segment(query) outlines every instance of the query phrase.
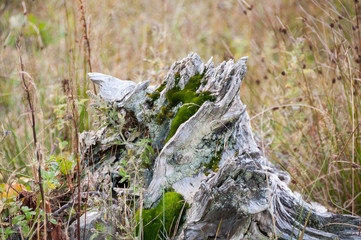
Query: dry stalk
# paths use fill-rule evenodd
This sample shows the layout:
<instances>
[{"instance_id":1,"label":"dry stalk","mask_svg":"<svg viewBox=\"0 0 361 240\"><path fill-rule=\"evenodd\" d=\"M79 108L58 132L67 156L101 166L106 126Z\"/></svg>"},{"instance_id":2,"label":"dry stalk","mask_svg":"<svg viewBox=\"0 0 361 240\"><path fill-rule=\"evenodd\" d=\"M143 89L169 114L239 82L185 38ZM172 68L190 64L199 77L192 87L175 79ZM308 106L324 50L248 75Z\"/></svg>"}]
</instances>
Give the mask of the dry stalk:
<instances>
[{"instance_id":1,"label":"dry stalk","mask_svg":"<svg viewBox=\"0 0 361 240\"><path fill-rule=\"evenodd\" d=\"M92 72L91 55L91 49L88 31L88 27L87 22L85 16L85 7L83 1L84 0L79 0L79 7L81 15L80 21L81 21L83 29L83 36L85 43L85 47L84 49L87 60L88 65L89 67L89 71ZM93 83L93 87L95 95L97 95L96 87L94 81Z\"/></svg>"},{"instance_id":2,"label":"dry stalk","mask_svg":"<svg viewBox=\"0 0 361 240\"><path fill-rule=\"evenodd\" d=\"M31 116L31 125L32 131L35 150L36 157L38 165L38 183L41 195L41 197L43 205L43 209L45 218L44 227L44 239L47 239L47 226L48 220L45 203L45 198L42 181L40 156L39 149L37 145L36 125L35 118L34 107L31 100L31 96L29 88L27 83L26 82L24 72L25 74L24 67L24 66L21 54L20 44L18 43L17 42L17 47L19 58L20 70L21 68L20 77L23 84L26 95L26 96L30 110ZM36 180L36 175L35 178Z\"/></svg>"},{"instance_id":3,"label":"dry stalk","mask_svg":"<svg viewBox=\"0 0 361 240\"><path fill-rule=\"evenodd\" d=\"M74 97L73 90L73 85L71 80L65 79L63 81L65 93L68 99L67 104L71 105L72 115L72 121L74 129L73 142L73 146L77 163L76 171L77 179L78 198L77 205L77 211L76 215L77 219L77 239L80 240L80 224L81 202L81 174L80 176L81 168L79 156L79 140L78 136L77 115L77 110Z\"/></svg>"}]
</instances>

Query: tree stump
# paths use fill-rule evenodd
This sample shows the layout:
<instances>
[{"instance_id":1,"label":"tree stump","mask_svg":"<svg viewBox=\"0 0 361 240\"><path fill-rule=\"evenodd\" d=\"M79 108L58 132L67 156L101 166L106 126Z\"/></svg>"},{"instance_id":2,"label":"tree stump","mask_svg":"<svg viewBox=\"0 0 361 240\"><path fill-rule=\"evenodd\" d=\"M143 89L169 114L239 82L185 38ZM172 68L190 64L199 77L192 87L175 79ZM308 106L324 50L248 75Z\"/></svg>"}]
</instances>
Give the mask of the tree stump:
<instances>
[{"instance_id":1,"label":"tree stump","mask_svg":"<svg viewBox=\"0 0 361 240\"><path fill-rule=\"evenodd\" d=\"M205 65L196 53L191 53L184 59L176 62L172 65L162 84L157 88L149 86L149 82L135 83L121 80L99 73L89 73L90 80L100 85L100 96L117 109L128 115L141 134L148 136L152 141L152 148L157 150L154 161L145 175L146 180L145 185L144 208L151 208L157 206L166 188L181 194L189 205L184 223L177 232L177 239L267 239L271 237L281 239L361 239L360 232L361 219L355 216L333 214L304 201L300 195L292 192L288 186L290 179L288 173L280 170L268 161L258 147L254 139L249 117L245 106L240 99L240 85L246 73L247 58L242 58L235 62L230 60L215 67L211 58ZM86 159L93 159L95 165L100 153L107 151L120 133L108 137L106 127L94 132L81 133L81 149ZM108 157L113 162L120 159L114 154Z\"/></svg>"}]
</instances>

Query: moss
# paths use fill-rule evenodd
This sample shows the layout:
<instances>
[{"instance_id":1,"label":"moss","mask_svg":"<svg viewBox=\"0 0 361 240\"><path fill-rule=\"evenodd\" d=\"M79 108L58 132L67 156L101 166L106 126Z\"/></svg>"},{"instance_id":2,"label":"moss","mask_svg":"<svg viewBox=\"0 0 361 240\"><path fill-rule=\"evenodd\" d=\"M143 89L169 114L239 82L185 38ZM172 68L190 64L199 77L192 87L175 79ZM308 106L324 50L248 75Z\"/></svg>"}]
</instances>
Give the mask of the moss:
<instances>
[{"instance_id":1,"label":"moss","mask_svg":"<svg viewBox=\"0 0 361 240\"><path fill-rule=\"evenodd\" d=\"M156 90L156 91L161 92L165 89L167 82L168 81L166 81L162 82L162 83Z\"/></svg>"},{"instance_id":2,"label":"moss","mask_svg":"<svg viewBox=\"0 0 361 240\"><path fill-rule=\"evenodd\" d=\"M180 78L180 74L178 71L177 74L176 72L174 76L175 80L175 81L176 86L179 82L181 77Z\"/></svg>"},{"instance_id":3,"label":"moss","mask_svg":"<svg viewBox=\"0 0 361 240\"><path fill-rule=\"evenodd\" d=\"M219 168L219 163L222 157L223 149L223 147L220 147L218 151L216 153L211 159L208 163L204 163L204 168L205 166L206 170L212 170L213 172L217 172ZM206 172L205 174L207 175L210 174ZM222 144L221 146L223 146Z\"/></svg>"},{"instance_id":4,"label":"moss","mask_svg":"<svg viewBox=\"0 0 361 240\"><path fill-rule=\"evenodd\" d=\"M172 112L168 112L166 115L167 118L172 118L174 115L174 113Z\"/></svg>"},{"instance_id":5,"label":"moss","mask_svg":"<svg viewBox=\"0 0 361 240\"><path fill-rule=\"evenodd\" d=\"M237 157L239 155L239 151L237 149L234 154L234 157Z\"/></svg>"},{"instance_id":6,"label":"moss","mask_svg":"<svg viewBox=\"0 0 361 240\"><path fill-rule=\"evenodd\" d=\"M161 108L161 113L165 115L166 115L167 111L167 107L162 106L164 107Z\"/></svg>"},{"instance_id":7,"label":"moss","mask_svg":"<svg viewBox=\"0 0 361 240\"><path fill-rule=\"evenodd\" d=\"M167 83L165 80L153 93L149 94L148 93L148 97L152 99L154 101L156 101L160 96L160 92L162 92L165 88Z\"/></svg>"},{"instance_id":8,"label":"moss","mask_svg":"<svg viewBox=\"0 0 361 240\"><path fill-rule=\"evenodd\" d=\"M160 93L158 92L154 92L150 94L148 94L148 97L152 99L154 101L155 101L160 97Z\"/></svg>"},{"instance_id":9,"label":"moss","mask_svg":"<svg viewBox=\"0 0 361 240\"><path fill-rule=\"evenodd\" d=\"M169 118L168 111L167 107L162 106L164 107L161 108L161 112L157 114L157 122L158 124L162 124L167 116L167 118Z\"/></svg>"},{"instance_id":10,"label":"moss","mask_svg":"<svg viewBox=\"0 0 361 240\"><path fill-rule=\"evenodd\" d=\"M162 124L163 123L165 119L165 115L163 113L159 113L157 116L157 122L158 124Z\"/></svg>"},{"instance_id":11,"label":"moss","mask_svg":"<svg viewBox=\"0 0 361 240\"><path fill-rule=\"evenodd\" d=\"M183 104L178 111L172 122L169 134L165 142L167 142L176 132L179 126L186 121L198 111L198 110L205 101L214 101L215 99L210 92L195 93L199 87L204 76L204 74L197 74L190 78L188 82L182 91L178 85L168 91L166 94L166 99L168 100L168 104L167 109L174 107L181 103ZM178 78L175 76L176 80Z\"/></svg>"},{"instance_id":12,"label":"moss","mask_svg":"<svg viewBox=\"0 0 361 240\"><path fill-rule=\"evenodd\" d=\"M181 219L182 220L185 213L185 209L189 207L188 203L185 203L182 195L178 193L174 192L167 192L156 207L152 209L143 209L142 213L143 223L143 239L146 240L164 239L164 236L171 236L173 233L177 224L178 217L182 214ZM139 226L140 210L136 214L136 220ZM139 228L138 226L136 234L139 235ZM165 219L165 224L163 224L163 219Z\"/></svg>"}]
</instances>

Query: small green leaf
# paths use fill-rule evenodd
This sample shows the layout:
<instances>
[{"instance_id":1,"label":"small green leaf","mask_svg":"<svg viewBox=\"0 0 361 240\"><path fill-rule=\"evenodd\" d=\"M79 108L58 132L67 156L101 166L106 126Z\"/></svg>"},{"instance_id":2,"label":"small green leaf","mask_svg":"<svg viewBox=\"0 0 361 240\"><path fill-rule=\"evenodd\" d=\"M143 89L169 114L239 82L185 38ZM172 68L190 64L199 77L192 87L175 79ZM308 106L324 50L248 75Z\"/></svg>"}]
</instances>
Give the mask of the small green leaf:
<instances>
[{"instance_id":1,"label":"small green leaf","mask_svg":"<svg viewBox=\"0 0 361 240\"><path fill-rule=\"evenodd\" d=\"M18 225L20 221L21 221L26 218L25 217L24 215L17 215L19 216L15 216L12 220L12 224L14 225Z\"/></svg>"},{"instance_id":2,"label":"small green leaf","mask_svg":"<svg viewBox=\"0 0 361 240\"><path fill-rule=\"evenodd\" d=\"M27 206L22 206L21 209L24 213L26 213L32 210L32 209Z\"/></svg>"},{"instance_id":3,"label":"small green leaf","mask_svg":"<svg viewBox=\"0 0 361 240\"><path fill-rule=\"evenodd\" d=\"M67 145L68 145L68 141L61 141L60 143L59 141L59 146L60 150L64 150Z\"/></svg>"},{"instance_id":4,"label":"small green leaf","mask_svg":"<svg viewBox=\"0 0 361 240\"><path fill-rule=\"evenodd\" d=\"M11 227L7 227L4 232L6 235L9 235L15 233L17 232L13 230L12 231Z\"/></svg>"},{"instance_id":5,"label":"small green leaf","mask_svg":"<svg viewBox=\"0 0 361 240\"><path fill-rule=\"evenodd\" d=\"M54 224L57 224L57 222L54 218L50 218L50 222Z\"/></svg>"},{"instance_id":6,"label":"small green leaf","mask_svg":"<svg viewBox=\"0 0 361 240\"><path fill-rule=\"evenodd\" d=\"M29 226L23 226L22 228L22 232L24 236L27 236L28 235L30 230Z\"/></svg>"}]
</instances>

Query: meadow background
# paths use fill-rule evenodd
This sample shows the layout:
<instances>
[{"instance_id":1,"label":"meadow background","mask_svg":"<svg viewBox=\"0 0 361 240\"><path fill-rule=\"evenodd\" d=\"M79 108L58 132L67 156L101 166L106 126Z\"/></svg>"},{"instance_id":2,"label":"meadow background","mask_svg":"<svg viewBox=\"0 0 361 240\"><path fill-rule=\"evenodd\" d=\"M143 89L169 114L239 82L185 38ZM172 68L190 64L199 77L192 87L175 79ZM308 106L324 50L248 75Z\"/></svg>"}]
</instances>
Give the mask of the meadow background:
<instances>
[{"instance_id":1,"label":"meadow background","mask_svg":"<svg viewBox=\"0 0 361 240\"><path fill-rule=\"evenodd\" d=\"M248 70L240 91L241 99L247 107L259 146L270 160L292 176L291 188L301 193L307 200L320 202L333 212L361 215L361 39L360 35L361 3L357 0L314 0L298 1L276 0L215 0L211 1L171 0L73 0L25 0L1 0L0 5L0 183L20 182L25 185L35 177L37 162L34 149L31 122L31 115L21 76L20 54L24 65L22 73L28 84L35 113L36 131L43 169L47 170L56 159L72 159L75 148L71 109L68 102L66 84L70 82L76 105L77 132L93 129L95 114L89 107L91 101L85 91L95 91L86 76L89 71L99 72L138 82L148 80L155 85L159 84L174 61L184 58L191 52L197 52L206 63L212 55L216 65L231 58L249 57ZM52 182L52 178L62 179L60 174L45 176L45 181ZM46 192L48 199L54 194L51 189Z\"/></svg>"}]
</instances>

